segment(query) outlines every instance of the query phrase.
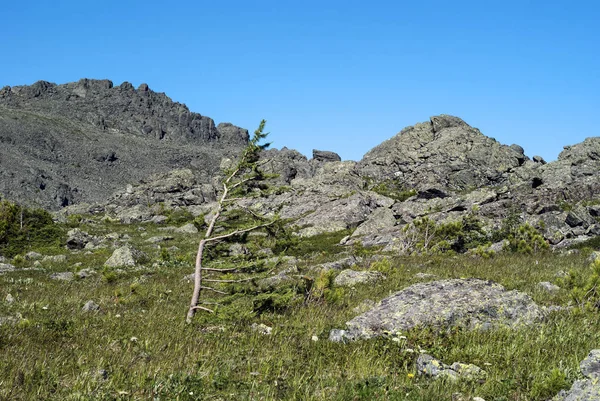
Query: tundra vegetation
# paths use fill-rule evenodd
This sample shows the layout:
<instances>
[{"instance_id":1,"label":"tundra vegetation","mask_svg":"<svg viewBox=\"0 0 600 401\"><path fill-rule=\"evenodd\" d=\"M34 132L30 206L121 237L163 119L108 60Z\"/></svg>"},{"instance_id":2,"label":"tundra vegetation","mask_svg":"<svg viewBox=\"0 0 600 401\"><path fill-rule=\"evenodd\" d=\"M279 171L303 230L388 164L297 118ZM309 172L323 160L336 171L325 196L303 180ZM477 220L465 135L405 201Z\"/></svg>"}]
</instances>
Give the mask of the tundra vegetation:
<instances>
[{"instance_id":1,"label":"tundra vegetation","mask_svg":"<svg viewBox=\"0 0 600 401\"><path fill-rule=\"evenodd\" d=\"M598 310L599 262L589 263L588 254L593 250L579 243L580 253L553 253L541 246L532 228L508 222L502 231L508 245L505 252L480 255L451 247L457 243L474 250L489 240L471 216L448 227L424 220L407 227L418 252L402 256L359 246L345 247L337 245L349 230L299 239L283 224L269 227L273 235L252 232L237 238L227 237L206 250L203 267L224 269L249 266L241 275L228 272L216 274L215 290L203 293L204 304L215 313L199 313L186 325L181 309L188 303L194 280L190 276L199 240L205 238L207 226L195 221L202 228L197 234L171 233L167 237L157 224L122 224L92 215L82 215L63 223L54 223L44 214L3 201L1 218L3 263L15 266L0 276L0 399L21 400L44 399L69 400L249 400L266 399L315 400L422 400L449 399L457 392L467 399L477 396L489 400L547 400L580 377L578 364L600 341ZM366 302L379 300L407 286L425 280L463 277L488 279L530 295L541 306L572 306L554 311L540 324L514 329L497 329L485 331L413 329L394 339L384 337L345 343L327 341L331 329L343 327ZM149 263L133 266L110 267L103 265L113 252L107 247L70 251L64 249L66 231L75 227L105 241L126 242L148 255ZM473 363L488 371L486 378L475 381L434 380L416 374L416 358L423 351L445 361ZM335 285L336 270L320 270L315 266L356 255L354 270L381 271L387 278L371 284L343 287ZM233 214L215 223L215 232L226 232L248 226L248 221ZM549 293L537 284L545 281L559 284L560 289ZM73 272L73 280L57 280L53 273ZM275 284L272 273L286 271L286 279ZM66 259L37 257L32 251L51 256L66 255ZM251 281L237 282L239 277L257 277ZM90 299L98 307L84 308ZM148 240L163 236L159 242Z\"/></svg>"}]
</instances>

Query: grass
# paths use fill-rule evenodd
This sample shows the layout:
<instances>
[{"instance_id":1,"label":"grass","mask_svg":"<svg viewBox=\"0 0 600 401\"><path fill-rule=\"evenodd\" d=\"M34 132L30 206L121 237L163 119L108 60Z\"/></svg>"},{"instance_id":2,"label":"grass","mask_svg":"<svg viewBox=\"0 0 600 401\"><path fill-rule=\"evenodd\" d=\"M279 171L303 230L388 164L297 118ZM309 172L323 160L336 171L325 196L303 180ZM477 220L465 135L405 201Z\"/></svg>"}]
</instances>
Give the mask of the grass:
<instances>
[{"instance_id":1,"label":"grass","mask_svg":"<svg viewBox=\"0 0 600 401\"><path fill-rule=\"evenodd\" d=\"M340 296L332 299L313 297L278 312L257 312L253 310L254 288L245 293L208 300L223 303L214 314L199 313L191 326L183 323L193 285L182 278L191 272L197 236L174 234L175 239L161 244L162 249L176 245L180 250L169 250L167 255L144 239L165 233L149 223L142 232L134 225L90 223L80 228L97 235L113 232L130 235L131 243L148 253L153 260L145 267L106 271L102 266L112 250L105 249L69 254L67 264L43 264L43 269L8 273L0 276L0 316L16 316L17 324L0 324L0 400L274 400L447 400L457 391L467 397L480 396L487 400L547 400L579 377L578 363L600 343L600 320L596 311L580 310L556 312L536 326L514 330L475 332L460 330L439 333L426 329L412 329L401 343L381 338L345 344L327 342L329 330L344 327L344 323L356 315L353 309L367 299L378 300L419 281L414 274L421 272L433 274L438 278L471 277L494 280L509 289L525 291L540 305L567 305L571 300L566 289L550 295L536 286L539 281L557 282L557 272L572 270L589 275L585 253L564 256L548 253L533 255L498 255L489 259L466 257L388 257L388 263L376 262L388 278L379 284L339 290ZM488 372L486 381L449 383L416 376L414 363L421 349L449 364L458 361L477 364ZM288 247L286 253L302 258L298 265L301 274L312 274L311 265L335 259L344 249L335 245L346 233L336 233L302 241ZM69 282L50 280L50 271L77 271L83 268L94 268L99 274ZM251 329L252 323L263 323L273 328L272 335L263 335ZM100 312L84 313L80 309L88 299L100 304ZM369 269L370 263L368 258L356 268ZM3 302L9 292L15 299L14 303ZM224 259L217 252L215 263ZM67 252L56 248L53 253Z\"/></svg>"}]
</instances>

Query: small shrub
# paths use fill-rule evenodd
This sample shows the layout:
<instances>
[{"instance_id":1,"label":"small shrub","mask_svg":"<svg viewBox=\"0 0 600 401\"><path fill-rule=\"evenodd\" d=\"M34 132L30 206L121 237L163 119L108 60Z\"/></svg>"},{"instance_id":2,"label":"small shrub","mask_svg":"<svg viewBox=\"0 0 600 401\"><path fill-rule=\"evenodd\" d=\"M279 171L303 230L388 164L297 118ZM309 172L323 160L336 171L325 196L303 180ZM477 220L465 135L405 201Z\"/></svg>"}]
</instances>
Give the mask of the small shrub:
<instances>
[{"instance_id":1,"label":"small shrub","mask_svg":"<svg viewBox=\"0 0 600 401\"><path fill-rule=\"evenodd\" d=\"M589 276L587 278L582 274L572 270L568 273L566 277L560 280L563 287L571 290L571 296L574 302L581 308L596 309L600 308L600 260L597 259L590 264Z\"/></svg>"},{"instance_id":2,"label":"small shrub","mask_svg":"<svg viewBox=\"0 0 600 401\"><path fill-rule=\"evenodd\" d=\"M42 209L32 209L4 200L0 201L0 255L11 257L21 253L25 253L33 248L43 246L60 246L63 232L59 226L54 223L50 213Z\"/></svg>"},{"instance_id":3,"label":"small shrub","mask_svg":"<svg viewBox=\"0 0 600 401\"><path fill-rule=\"evenodd\" d=\"M549 244L541 234L532 226L526 223L518 227L518 229L508 235L507 241L505 248L512 252L523 253L529 254L538 252L549 249Z\"/></svg>"},{"instance_id":4,"label":"small shrub","mask_svg":"<svg viewBox=\"0 0 600 401\"><path fill-rule=\"evenodd\" d=\"M555 368L545 375L535 377L532 384L532 388L530 394L533 399L548 399L552 397L561 390L567 388L569 383L567 376L564 371L557 368Z\"/></svg>"}]
</instances>

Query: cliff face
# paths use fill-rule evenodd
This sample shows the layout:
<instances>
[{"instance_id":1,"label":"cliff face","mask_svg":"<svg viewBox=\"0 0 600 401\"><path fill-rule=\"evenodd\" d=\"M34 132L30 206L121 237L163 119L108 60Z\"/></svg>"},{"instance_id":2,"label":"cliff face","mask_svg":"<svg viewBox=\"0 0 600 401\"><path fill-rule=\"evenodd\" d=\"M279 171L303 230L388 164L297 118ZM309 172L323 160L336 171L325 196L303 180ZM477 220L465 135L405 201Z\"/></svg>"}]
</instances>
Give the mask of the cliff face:
<instances>
[{"instance_id":1,"label":"cliff face","mask_svg":"<svg viewBox=\"0 0 600 401\"><path fill-rule=\"evenodd\" d=\"M6 87L0 90L0 192L8 198L52 209L83 201L89 202L100 201L127 183L135 182L154 173L165 172L174 168L191 167L199 174L208 177L217 171L221 157L236 154L248 141L248 131L227 123L216 125L212 119L190 111L185 105L174 102L164 94L153 92L144 83L136 89L126 82L115 88L111 81L82 79L78 82L61 85L40 81L30 86Z\"/></svg>"}]
</instances>

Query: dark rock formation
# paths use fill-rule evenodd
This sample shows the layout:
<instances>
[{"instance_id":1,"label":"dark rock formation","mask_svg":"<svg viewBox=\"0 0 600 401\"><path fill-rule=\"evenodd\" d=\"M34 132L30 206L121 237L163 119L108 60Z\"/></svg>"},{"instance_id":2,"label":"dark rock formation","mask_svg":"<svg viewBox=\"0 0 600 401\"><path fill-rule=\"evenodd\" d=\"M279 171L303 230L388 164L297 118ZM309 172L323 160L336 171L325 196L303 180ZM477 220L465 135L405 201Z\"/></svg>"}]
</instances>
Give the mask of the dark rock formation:
<instances>
[{"instance_id":1,"label":"dark rock formation","mask_svg":"<svg viewBox=\"0 0 600 401\"><path fill-rule=\"evenodd\" d=\"M326 162L330 162L341 161L341 157L336 153L335 152L318 150L313 150L313 159L317 161Z\"/></svg>"},{"instance_id":2,"label":"dark rock formation","mask_svg":"<svg viewBox=\"0 0 600 401\"><path fill-rule=\"evenodd\" d=\"M216 126L212 119L190 111L185 105L173 101L164 94L153 92L144 83L136 90L128 82L115 87L111 81L82 79L78 82L61 85L40 81L30 86L5 87L0 92L0 193L10 199L53 209L84 201L100 201L127 183L134 183L152 174L182 167L192 168L207 179L217 171L221 157L235 155L248 141L248 131L224 122Z\"/></svg>"}]
</instances>

